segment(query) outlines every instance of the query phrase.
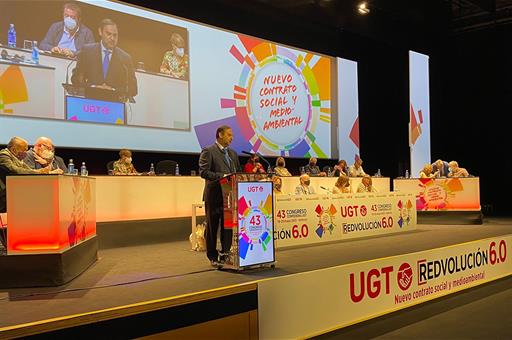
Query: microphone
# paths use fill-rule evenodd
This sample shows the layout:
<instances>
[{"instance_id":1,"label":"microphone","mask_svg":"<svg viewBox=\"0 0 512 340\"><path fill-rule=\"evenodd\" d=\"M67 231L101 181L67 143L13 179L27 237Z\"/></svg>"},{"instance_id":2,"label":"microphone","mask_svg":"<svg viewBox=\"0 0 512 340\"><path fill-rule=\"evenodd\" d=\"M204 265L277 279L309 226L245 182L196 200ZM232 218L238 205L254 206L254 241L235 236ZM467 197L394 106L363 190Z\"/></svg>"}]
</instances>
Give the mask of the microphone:
<instances>
[{"instance_id":1,"label":"microphone","mask_svg":"<svg viewBox=\"0 0 512 340\"><path fill-rule=\"evenodd\" d=\"M253 153L246 151L241 151L241 153L251 156L253 155Z\"/></svg>"},{"instance_id":2,"label":"microphone","mask_svg":"<svg viewBox=\"0 0 512 340\"><path fill-rule=\"evenodd\" d=\"M332 193L332 191L327 188L323 187L324 186L320 186L320 188L330 193Z\"/></svg>"}]
</instances>

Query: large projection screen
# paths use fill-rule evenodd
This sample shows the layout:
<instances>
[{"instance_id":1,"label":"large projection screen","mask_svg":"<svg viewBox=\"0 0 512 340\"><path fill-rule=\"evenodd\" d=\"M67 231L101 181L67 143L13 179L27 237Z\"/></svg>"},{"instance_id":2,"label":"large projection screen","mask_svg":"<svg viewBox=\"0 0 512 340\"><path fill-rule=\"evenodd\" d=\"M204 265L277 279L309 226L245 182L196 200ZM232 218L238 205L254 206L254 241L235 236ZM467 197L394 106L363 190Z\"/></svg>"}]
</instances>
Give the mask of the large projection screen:
<instances>
[{"instance_id":1,"label":"large projection screen","mask_svg":"<svg viewBox=\"0 0 512 340\"><path fill-rule=\"evenodd\" d=\"M215 129L223 123L232 126L235 136L233 147L238 151L246 150L272 156L338 158L338 146L333 137L337 132L337 63L335 58L220 29L118 2L89 0L75 2L81 11L75 49L78 61L48 52L64 38L64 1L56 0L0 1L0 27L8 28L13 23L17 33L16 48L6 46L7 34L0 36L1 50L6 52L6 58L0 60L0 143L6 143L12 135L21 136L32 142L40 135L51 136L57 146L99 149L129 148L135 150L199 153L202 147L213 142ZM102 70L100 26L103 19L111 19L116 25L118 37L107 71ZM32 64L31 41L38 41L40 52L39 64ZM116 96L104 96L105 92L99 85L108 85ZM38 17L28 24L27 17Z\"/></svg>"},{"instance_id":2,"label":"large projection screen","mask_svg":"<svg viewBox=\"0 0 512 340\"><path fill-rule=\"evenodd\" d=\"M411 51L409 51L409 82L410 86L409 125L409 140L411 168L411 177L417 177L425 164L431 163L430 139L430 118L429 95L429 56Z\"/></svg>"}]
</instances>

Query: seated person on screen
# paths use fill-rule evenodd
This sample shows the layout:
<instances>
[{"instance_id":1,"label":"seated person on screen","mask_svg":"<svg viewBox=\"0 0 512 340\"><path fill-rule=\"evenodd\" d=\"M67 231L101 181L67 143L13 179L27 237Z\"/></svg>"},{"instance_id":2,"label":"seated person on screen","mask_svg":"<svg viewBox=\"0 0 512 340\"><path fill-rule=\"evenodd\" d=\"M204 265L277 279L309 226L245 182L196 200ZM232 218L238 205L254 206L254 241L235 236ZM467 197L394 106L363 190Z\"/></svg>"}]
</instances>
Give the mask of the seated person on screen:
<instances>
[{"instance_id":1,"label":"seated person on screen","mask_svg":"<svg viewBox=\"0 0 512 340\"><path fill-rule=\"evenodd\" d=\"M132 163L132 155L131 151L126 149L123 149L119 151L119 153L120 159L114 162L113 165L113 174L116 175L137 175L138 173L133 164Z\"/></svg>"},{"instance_id":2,"label":"seated person on screen","mask_svg":"<svg viewBox=\"0 0 512 340\"><path fill-rule=\"evenodd\" d=\"M0 212L6 212L6 183L7 185L6 177L10 175L35 174L46 174L51 173L50 166L36 170L32 169L25 164L23 160L25 159L28 148L28 142L20 137L13 137L8 143L6 148L0 151Z\"/></svg>"},{"instance_id":3,"label":"seated person on screen","mask_svg":"<svg viewBox=\"0 0 512 340\"><path fill-rule=\"evenodd\" d=\"M170 50L165 52L160 68L160 72L167 74L175 78L182 79L186 79L188 70L188 56L185 52L185 41L180 34L174 32L171 36L170 42L171 46Z\"/></svg>"},{"instance_id":4,"label":"seated person on screen","mask_svg":"<svg viewBox=\"0 0 512 340\"><path fill-rule=\"evenodd\" d=\"M469 177L469 175L468 171L464 168L459 167L458 162L454 161L450 161L452 162L449 162L449 167L450 173L449 171L448 177Z\"/></svg>"},{"instance_id":5,"label":"seated person on screen","mask_svg":"<svg viewBox=\"0 0 512 340\"><path fill-rule=\"evenodd\" d=\"M431 164L425 164L423 168L420 172L419 174L419 178L433 178L437 177L437 170L435 173Z\"/></svg>"},{"instance_id":6,"label":"seated person on screen","mask_svg":"<svg viewBox=\"0 0 512 340\"><path fill-rule=\"evenodd\" d=\"M310 176L307 174L303 174L299 177L300 183L301 184L297 186L295 190L295 195L307 195L314 194L316 193L313 187L310 186Z\"/></svg>"},{"instance_id":7,"label":"seated person on screen","mask_svg":"<svg viewBox=\"0 0 512 340\"><path fill-rule=\"evenodd\" d=\"M283 194L282 189L282 181L281 177L277 176L275 176L272 178L273 184L273 189L274 195L279 195Z\"/></svg>"},{"instance_id":8,"label":"seated person on screen","mask_svg":"<svg viewBox=\"0 0 512 340\"><path fill-rule=\"evenodd\" d=\"M94 43L95 41L92 31L86 26L81 23L81 9L76 3L65 3L63 10L63 20L55 23L51 25L43 40L40 43L39 48L44 51L50 51L53 53L71 58L75 56L82 48L86 44Z\"/></svg>"},{"instance_id":9,"label":"seated person on screen","mask_svg":"<svg viewBox=\"0 0 512 340\"><path fill-rule=\"evenodd\" d=\"M78 60L71 79L73 84L78 86L93 87L109 90L114 90L129 97L133 97L137 95L137 82L131 56L126 52L117 46L118 40L118 31L117 24L110 19L103 19L98 30L101 40L99 43L89 44L85 45L78 55Z\"/></svg>"},{"instance_id":10,"label":"seated person on screen","mask_svg":"<svg viewBox=\"0 0 512 340\"><path fill-rule=\"evenodd\" d=\"M334 174L332 174L336 177L342 176L349 176L349 169L347 164L345 160L339 160L339 161L334 167Z\"/></svg>"},{"instance_id":11,"label":"seated person on screen","mask_svg":"<svg viewBox=\"0 0 512 340\"><path fill-rule=\"evenodd\" d=\"M288 177L292 176L291 174L286 167L285 160L283 157L278 157L276 160L276 167L274 167L274 172L279 176L284 177Z\"/></svg>"},{"instance_id":12,"label":"seated person on screen","mask_svg":"<svg viewBox=\"0 0 512 340\"><path fill-rule=\"evenodd\" d=\"M26 156L23 162L27 165L32 169L39 169L50 166L53 173L60 174L67 172L67 168L62 158L55 155L55 148L53 143L51 139L46 137L39 137L36 141L33 148L28 151Z\"/></svg>"},{"instance_id":13,"label":"seated person on screen","mask_svg":"<svg viewBox=\"0 0 512 340\"><path fill-rule=\"evenodd\" d=\"M312 157L312 158L309 159L309 162L304 168L305 173L310 175L311 176L316 176L325 177L326 175L326 173L321 171L318 165L317 164L317 158Z\"/></svg>"},{"instance_id":14,"label":"seated person on screen","mask_svg":"<svg viewBox=\"0 0 512 340\"><path fill-rule=\"evenodd\" d=\"M354 164L349 167L349 176L352 177L362 177L367 176L362 167L363 161L363 160L356 155L356 158Z\"/></svg>"},{"instance_id":15,"label":"seated person on screen","mask_svg":"<svg viewBox=\"0 0 512 340\"><path fill-rule=\"evenodd\" d=\"M372 180L371 176L367 175L364 175L357 189L357 193L374 192L376 192L377 191L372 184Z\"/></svg>"},{"instance_id":16,"label":"seated person on screen","mask_svg":"<svg viewBox=\"0 0 512 340\"><path fill-rule=\"evenodd\" d=\"M449 167L448 162L439 159L434 163L432 164L433 170L433 172L437 174L437 177L443 178L444 177L448 177L449 171Z\"/></svg>"},{"instance_id":17,"label":"seated person on screen","mask_svg":"<svg viewBox=\"0 0 512 340\"><path fill-rule=\"evenodd\" d=\"M266 173L264 167L259 162L259 158L256 154L252 154L248 160L244 167L244 172L247 173Z\"/></svg>"},{"instance_id":18,"label":"seated person on screen","mask_svg":"<svg viewBox=\"0 0 512 340\"><path fill-rule=\"evenodd\" d=\"M333 195L334 194L351 193L350 182L350 181L349 177L345 175L340 175L342 176L339 176L332 190Z\"/></svg>"}]
</instances>

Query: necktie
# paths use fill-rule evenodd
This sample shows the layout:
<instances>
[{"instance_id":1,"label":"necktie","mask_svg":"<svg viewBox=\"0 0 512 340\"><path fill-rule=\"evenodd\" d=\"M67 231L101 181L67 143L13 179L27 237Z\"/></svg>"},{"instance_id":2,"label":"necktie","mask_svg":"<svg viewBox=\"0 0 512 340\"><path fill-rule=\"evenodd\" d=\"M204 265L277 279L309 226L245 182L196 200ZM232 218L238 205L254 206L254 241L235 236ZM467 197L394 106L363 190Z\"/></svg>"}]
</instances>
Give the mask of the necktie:
<instances>
[{"instance_id":1,"label":"necktie","mask_svg":"<svg viewBox=\"0 0 512 340\"><path fill-rule=\"evenodd\" d=\"M109 64L109 56L111 52L107 49L105 49L104 52L105 55L103 61L103 72L104 78L105 80L107 75Z\"/></svg>"},{"instance_id":2,"label":"necktie","mask_svg":"<svg viewBox=\"0 0 512 340\"><path fill-rule=\"evenodd\" d=\"M228 154L228 152L227 148L224 148L222 151L224 154L225 159L229 167L230 171L232 171L231 160Z\"/></svg>"}]
</instances>

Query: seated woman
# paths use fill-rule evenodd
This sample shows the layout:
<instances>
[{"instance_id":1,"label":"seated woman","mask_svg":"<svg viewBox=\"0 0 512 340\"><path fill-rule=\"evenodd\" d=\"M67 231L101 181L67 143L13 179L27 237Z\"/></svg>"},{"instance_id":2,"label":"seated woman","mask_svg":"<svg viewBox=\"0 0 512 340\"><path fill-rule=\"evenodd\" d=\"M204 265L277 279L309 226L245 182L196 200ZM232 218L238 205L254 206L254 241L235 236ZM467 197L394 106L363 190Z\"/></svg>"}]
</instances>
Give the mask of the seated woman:
<instances>
[{"instance_id":1,"label":"seated woman","mask_svg":"<svg viewBox=\"0 0 512 340\"><path fill-rule=\"evenodd\" d=\"M279 195L283 194L282 189L282 181L281 177L277 176L274 176L272 179L274 185L273 186L274 191L274 195Z\"/></svg>"},{"instance_id":2,"label":"seated woman","mask_svg":"<svg viewBox=\"0 0 512 340\"><path fill-rule=\"evenodd\" d=\"M172 33L170 41L171 45L171 49L165 53L160 68L160 72L164 73L176 78L181 79L187 79L188 65L188 56L185 52L185 41L181 35L177 33Z\"/></svg>"},{"instance_id":3,"label":"seated woman","mask_svg":"<svg viewBox=\"0 0 512 340\"><path fill-rule=\"evenodd\" d=\"M116 175L137 175L138 173L136 169L134 167L132 163L132 155L131 151L126 149L123 149L119 151L119 153L120 159L114 162L113 167L113 174Z\"/></svg>"},{"instance_id":4,"label":"seated woman","mask_svg":"<svg viewBox=\"0 0 512 340\"><path fill-rule=\"evenodd\" d=\"M469 177L469 173L468 172L465 168L459 167L458 162L454 161L450 161L452 162L449 162L449 172L448 177Z\"/></svg>"},{"instance_id":5,"label":"seated woman","mask_svg":"<svg viewBox=\"0 0 512 340\"><path fill-rule=\"evenodd\" d=\"M347 193L351 193L350 182L350 181L349 177L345 175L340 175L342 176L339 176L332 190L332 193L335 194Z\"/></svg>"},{"instance_id":6,"label":"seated woman","mask_svg":"<svg viewBox=\"0 0 512 340\"><path fill-rule=\"evenodd\" d=\"M334 175L335 177L344 176L349 176L349 171L348 166L345 160L339 160L339 162L334 167Z\"/></svg>"},{"instance_id":7,"label":"seated woman","mask_svg":"<svg viewBox=\"0 0 512 340\"><path fill-rule=\"evenodd\" d=\"M244 172L247 173L266 173L263 167L259 162L259 158L256 154L252 154L248 160L244 167Z\"/></svg>"},{"instance_id":8,"label":"seated woman","mask_svg":"<svg viewBox=\"0 0 512 340\"><path fill-rule=\"evenodd\" d=\"M276 174L279 176L287 177L292 176L285 166L285 159L282 157L278 157L276 160L276 166L274 169L275 174Z\"/></svg>"},{"instance_id":9,"label":"seated woman","mask_svg":"<svg viewBox=\"0 0 512 340\"><path fill-rule=\"evenodd\" d=\"M364 177L363 175L361 182L358 187L357 192L357 193L372 192L376 192L377 190L373 187L372 183L372 179L369 175L365 175Z\"/></svg>"},{"instance_id":10,"label":"seated woman","mask_svg":"<svg viewBox=\"0 0 512 340\"><path fill-rule=\"evenodd\" d=\"M433 173L433 168L431 164L425 164L422 170L419 174L419 178L433 178L437 177L438 171L434 172Z\"/></svg>"}]
</instances>

